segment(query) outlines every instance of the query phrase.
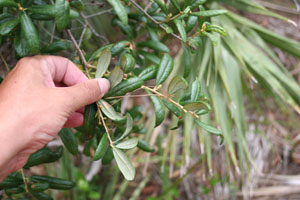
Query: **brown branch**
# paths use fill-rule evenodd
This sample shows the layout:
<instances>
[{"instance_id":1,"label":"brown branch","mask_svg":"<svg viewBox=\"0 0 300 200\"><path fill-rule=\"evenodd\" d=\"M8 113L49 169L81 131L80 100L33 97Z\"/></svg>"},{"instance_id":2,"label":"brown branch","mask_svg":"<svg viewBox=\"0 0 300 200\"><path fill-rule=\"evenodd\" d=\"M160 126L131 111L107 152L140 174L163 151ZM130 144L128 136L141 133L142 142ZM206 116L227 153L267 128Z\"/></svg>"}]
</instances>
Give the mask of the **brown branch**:
<instances>
[{"instance_id":1,"label":"brown branch","mask_svg":"<svg viewBox=\"0 0 300 200\"><path fill-rule=\"evenodd\" d=\"M162 29L167 32L166 28L163 26L151 16L137 3L133 0L130 0L131 3L138 9L147 17L154 23L160 27ZM182 38L177 35L173 33L170 34L179 40L182 41Z\"/></svg>"},{"instance_id":2,"label":"brown branch","mask_svg":"<svg viewBox=\"0 0 300 200\"><path fill-rule=\"evenodd\" d=\"M70 30L66 30L67 33L71 39L72 42L78 52L81 59L84 65L86 74L87 75L90 80L92 78L90 77L88 68L90 67L90 63L89 65L86 60L82 51L76 41Z\"/></svg>"}]
</instances>

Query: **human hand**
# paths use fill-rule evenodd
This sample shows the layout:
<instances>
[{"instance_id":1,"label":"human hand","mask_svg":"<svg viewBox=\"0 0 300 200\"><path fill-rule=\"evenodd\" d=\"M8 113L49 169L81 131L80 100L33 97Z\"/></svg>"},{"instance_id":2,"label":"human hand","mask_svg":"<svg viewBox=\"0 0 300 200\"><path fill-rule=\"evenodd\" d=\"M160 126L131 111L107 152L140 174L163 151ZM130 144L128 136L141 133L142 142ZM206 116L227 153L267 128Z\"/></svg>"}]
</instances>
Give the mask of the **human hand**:
<instances>
[{"instance_id":1,"label":"human hand","mask_svg":"<svg viewBox=\"0 0 300 200\"><path fill-rule=\"evenodd\" d=\"M105 79L97 79L89 80L72 62L65 58L54 56L35 56L30 58L24 58L19 61L14 69L9 73L0 86L0 109L1 113L0 118L0 181L12 172L24 166L30 154L36 151L55 138L62 127L74 127L82 125L84 120L83 113L85 105L90 104L100 99L109 90L109 82Z\"/></svg>"}]
</instances>

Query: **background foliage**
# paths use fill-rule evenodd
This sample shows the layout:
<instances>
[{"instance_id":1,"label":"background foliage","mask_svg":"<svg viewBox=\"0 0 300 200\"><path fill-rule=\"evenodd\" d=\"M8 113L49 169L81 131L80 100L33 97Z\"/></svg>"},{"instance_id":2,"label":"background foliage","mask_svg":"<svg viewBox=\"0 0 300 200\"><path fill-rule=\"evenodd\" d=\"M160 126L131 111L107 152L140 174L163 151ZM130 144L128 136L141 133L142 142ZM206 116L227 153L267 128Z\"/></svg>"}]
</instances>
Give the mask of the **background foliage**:
<instances>
[{"instance_id":1,"label":"background foliage","mask_svg":"<svg viewBox=\"0 0 300 200\"><path fill-rule=\"evenodd\" d=\"M0 0L1 13L0 18L1 43L6 46L9 42L13 45L16 58L37 54L55 54L68 57L91 78L104 76L109 79L113 87L104 100L95 105L89 105L85 111L85 124L76 130L64 129L60 132L60 138L52 142L46 147L32 155L25 167L25 185L21 173L12 174L1 187L5 189L4 198L14 198L21 197L43 199L87 199L178 199L212 198L215 193L229 198L241 195L238 191L249 189L249 177L264 176L265 167L256 162L259 154L251 148L264 148L260 143L267 133L257 127L249 126L248 113L257 113L264 116L261 103L271 97L272 103L268 105L279 110L290 118L296 114L289 110L299 112L300 88L273 50L273 46L297 58L300 57L300 46L298 42L276 34L240 15L236 11L244 11L273 17L290 23L294 22L273 12L250 0L224 1L202 0L165 2L160 0L150 1L69 1L16 1ZM136 168L136 177L132 183L124 179L115 163L111 162L114 157L124 177L130 180L134 178ZM62 153L61 140L68 150ZM73 181L67 181L43 176L45 175ZM130 149L136 147L124 154L122 149ZM207 125L212 123L217 129ZM253 145L248 141L256 141ZM212 136L211 133L221 137Z\"/></svg>"}]
</instances>

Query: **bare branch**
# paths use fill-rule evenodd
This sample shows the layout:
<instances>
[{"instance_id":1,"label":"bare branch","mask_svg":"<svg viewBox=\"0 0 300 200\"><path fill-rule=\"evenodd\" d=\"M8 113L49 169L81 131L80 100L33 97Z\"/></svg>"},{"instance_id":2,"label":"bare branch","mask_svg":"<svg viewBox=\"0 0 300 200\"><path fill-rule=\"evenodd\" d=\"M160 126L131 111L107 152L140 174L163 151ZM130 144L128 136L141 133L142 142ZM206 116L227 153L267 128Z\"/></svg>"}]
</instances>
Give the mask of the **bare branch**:
<instances>
[{"instance_id":1,"label":"bare branch","mask_svg":"<svg viewBox=\"0 0 300 200\"><path fill-rule=\"evenodd\" d=\"M82 51L76 41L70 30L66 30L67 33L71 39L72 42L78 52L81 59L83 63L85 68L86 74L90 80L90 78L91 78L89 74L89 70L88 69L90 65L87 62Z\"/></svg>"}]
</instances>

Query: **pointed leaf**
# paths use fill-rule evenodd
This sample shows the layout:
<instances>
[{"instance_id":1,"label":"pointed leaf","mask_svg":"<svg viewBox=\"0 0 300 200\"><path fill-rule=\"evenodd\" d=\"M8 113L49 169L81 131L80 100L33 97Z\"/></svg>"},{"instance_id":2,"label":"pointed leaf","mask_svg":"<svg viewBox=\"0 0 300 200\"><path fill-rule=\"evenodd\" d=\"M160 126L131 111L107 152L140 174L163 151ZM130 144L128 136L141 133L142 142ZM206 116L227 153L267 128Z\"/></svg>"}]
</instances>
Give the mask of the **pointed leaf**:
<instances>
[{"instance_id":1,"label":"pointed leaf","mask_svg":"<svg viewBox=\"0 0 300 200\"><path fill-rule=\"evenodd\" d=\"M174 62L172 57L168 54L164 54L159 65L158 71L156 77L156 85L159 85L163 83L168 77L172 71L173 70Z\"/></svg>"},{"instance_id":2,"label":"pointed leaf","mask_svg":"<svg viewBox=\"0 0 300 200\"><path fill-rule=\"evenodd\" d=\"M195 102L198 101L201 95L201 85L199 80L197 79L193 82L191 90L191 102Z\"/></svg>"},{"instance_id":3,"label":"pointed leaf","mask_svg":"<svg viewBox=\"0 0 300 200\"><path fill-rule=\"evenodd\" d=\"M133 126L133 120L130 114L128 112L126 115L126 128L124 132L121 137L118 138L115 142L121 141L122 140L128 136L132 130Z\"/></svg>"},{"instance_id":4,"label":"pointed leaf","mask_svg":"<svg viewBox=\"0 0 300 200\"><path fill-rule=\"evenodd\" d=\"M146 141L139 139L138 142L137 147L142 150L146 152L154 152L155 150L155 149L150 147L150 146Z\"/></svg>"},{"instance_id":5,"label":"pointed leaf","mask_svg":"<svg viewBox=\"0 0 300 200\"><path fill-rule=\"evenodd\" d=\"M111 55L112 57L111 53L112 54L110 50L108 49L103 49L99 55L99 57L96 71L95 78L101 78L103 76L107 69L111 61Z\"/></svg>"},{"instance_id":6,"label":"pointed leaf","mask_svg":"<svg viewBox=\"0 0 300 200\"><path fill-rule=\"evenodd\" d=\"M141 78L137 77L131 77L130 79L124 80L114 87L110 89L108 93L105 96L105 97L110 96L122 96L129 92L131 92L141 87L144 82Z\"/></svg>"},{"instance_id":7,"label":"pointed leaf","mask_svg":"<svg viewBox=\"0 0 300 200\"><path fill-rule=\"evenodd\" d=\"M124 175L125 179L130 181L134 179L135 175L135 169L132 164L124 153L120 150L114 147L113 149L112 147L113 154L119 168L123 175Z\"/></svg>"},{"instance_id":8,"label":"pointed leaf","mask_svg":"<svg viewBox=\"0 0 300 200\"><path fill-rule=\"evenodd\" d=\"M187 39L187 37L184 25L184 21L181 19L177 19L175 20L174 21L174 22L181 36L183 42L185 43Z\"/></svg>"},{"instance_id":9,"label":"pointed leaf","mask_svg":"<svg viewBox=\"0 0 300 200\"><path fill-rule=\"evenodd\" d=\"M137 146L138 142L138 139L137 138L133 138L128 140L127 140L120 143L116 145L117 148L122 149L131 149Z\"/></svg>"},{"instance_id":10,"label":"pointed leaf","mask_svg":"<svg viewBox=\"0 0 300 200\"><path fill-rule=\"evenodd\" d=\"M155 112L155 127L159 126L163 121L165 117L165 111L164 106L159 97L151 95L153 94L147 90L145 90L150 96L151 94L150 98L153 104Z\"/></svg>"},{"instance_id":11,"label":"pointed leaf","mask_svg":"<svg viewBox=\"0 0 300 200\"><path fill-rule=\"evenodd\" d=\"M76 155L78 152L78 142L76 137L75 136L75 135L70 128L63 128L59 133L59 135L63 143L67 149L71 154Z\"/></svg>"},{"instance_id":12,"label":"pointed leaf","mask_svg":"<svg viewBox=\"0 0 300 200\"><path fill-rule=\"evenodd\" d=\"M210 110L211 108L209 104L207 102L203 101L199 101L197 102L193 102L185 105L184 108L189 111L198 111L202 109Z\"/></svg>"},{"instance_id":13,"label":"pointed leaf","mask_svg":"<svg viewBox=\"0 0 300 200\"><path fill-rule=\"evenodd\" d=\"M101 111L110 119L114 121L120 121L124 119L124 115L123 117L120 113L117 113L113 107L109 103L102 99L101 99L97 102L99 103L101 107Z\"/></svg>"},{"instance_id":14,"label":"pointed leaf","mask_svg":"<svg viewBox=\"0 0 300 200\"><path fill-rule=\"evenodd\" d=\"M110 75L108 79L110 82L110 87L114 87L122 81L124 74L120 67L116 66L111 72Z\"/></svg>"},{"instance_id":15,"label":"pointed leaf","mask_svg":"<svg viewBox=\"0 0 300 200\"><path fill-rule=\"evenodd\" d=\"M191 15L203 17L211 17L220 15L224 14L228 12L227 10L207 10L205 11L193 12Z\"/></svg>"},{"instance_id":16,"label":"pointed leaf","mask_svg":"<svg viewBox=\"0 0 300 200\"><path fill-rule=\"evenodd\" d=\"M179 90L182 89L186 89L188 86L188 84L186 80L181 76L175 76L171 81L168 87L168 92L169 94L173 94Z\"/></svg>"},{"instance_id":17,"label":"pointed leaf","mask_svg":"<svg viewBox=\"0 0 300 200\"><path fill-rule=\"evenodd\" d=\"M105 154L107 150L109 141L108 138L108 134L106 133L105 132L101 139L96 150L95 154L93 158L94 161L101 159Z\"/></svg>"},{"instance_id":18,"label":"pointed leaf","mask_svg":"<svg viewBox=\"0 0 300 200\"><path fill-rule=\"evenodd\" d=\"M197 124L198 125L202 128L211 133L219 136L222 136L222 132L219 130L211 126L204 123L197 119L195 120Z\"/></svg>"},{"instance_id":19,"label":"pointed leaf","mask_svg":"<svg viewBox=\"0 0 300 200\"><path fill-rule=\"evenodd\" d=\"M122 22L124 24L128 24L128 18L125 7L123 5L121 1L119 0L107 0L111 5L114 9L119 18Z\"/></svg>"}]
</instances>

